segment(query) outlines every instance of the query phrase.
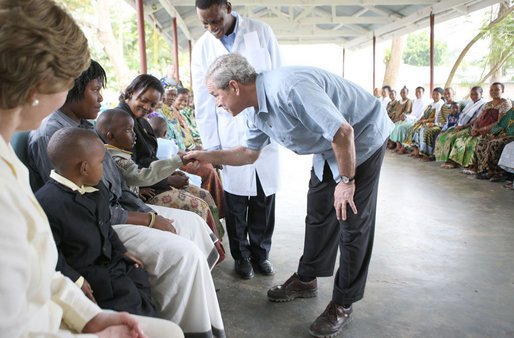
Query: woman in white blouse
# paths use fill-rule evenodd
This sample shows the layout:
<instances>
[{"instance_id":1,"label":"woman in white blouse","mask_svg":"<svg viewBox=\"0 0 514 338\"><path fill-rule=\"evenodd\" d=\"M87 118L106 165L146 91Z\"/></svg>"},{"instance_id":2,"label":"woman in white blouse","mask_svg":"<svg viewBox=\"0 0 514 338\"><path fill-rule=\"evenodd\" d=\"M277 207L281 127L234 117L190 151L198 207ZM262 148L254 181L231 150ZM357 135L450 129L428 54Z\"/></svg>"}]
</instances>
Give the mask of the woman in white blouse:
<instances>
[{"instance_id":1,"label":"woman in white blouse","mask_svg":"<svg viewBox=\"0 0 514 338\"><path fill-rule=\"evenodd\" d=\"M182 337L182 332L175 324L162 320L130 316L126 313L105 312L87 298L77 286L61 274L55 271L57 252L47 218L37 202L29 186L28 171L18 159L8 143L14 133L37 128L42 119L61 106L73 81L89 64L90 57L86 38L70 16L51 0L0 0L0 214L2 218L0 229L0 336L5 337L26 337L31 336L58 337L68 337L83 333L95 334L100 337L146 337L145 333L153 337Z\"/></svg>"}]
</instances>

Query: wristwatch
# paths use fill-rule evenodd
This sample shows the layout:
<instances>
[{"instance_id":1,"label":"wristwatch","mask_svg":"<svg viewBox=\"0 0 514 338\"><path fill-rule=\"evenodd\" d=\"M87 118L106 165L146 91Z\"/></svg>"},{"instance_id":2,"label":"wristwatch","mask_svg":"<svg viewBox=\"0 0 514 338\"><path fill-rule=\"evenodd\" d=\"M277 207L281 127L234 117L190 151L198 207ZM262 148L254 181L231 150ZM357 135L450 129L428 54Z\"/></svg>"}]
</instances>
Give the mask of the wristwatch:
<instances>
[{"instance_id":1,"label":"wristwatch","mask_svg":"<svg viewBox=\"0 0 514 338\"><path fill-rule=\"evenodd\" d=\"M354 180L355 180L355 176L351 177L343 176L345 175L340 175L339 177L342 182L346 184Z\"/></svg>"}]
</instances>

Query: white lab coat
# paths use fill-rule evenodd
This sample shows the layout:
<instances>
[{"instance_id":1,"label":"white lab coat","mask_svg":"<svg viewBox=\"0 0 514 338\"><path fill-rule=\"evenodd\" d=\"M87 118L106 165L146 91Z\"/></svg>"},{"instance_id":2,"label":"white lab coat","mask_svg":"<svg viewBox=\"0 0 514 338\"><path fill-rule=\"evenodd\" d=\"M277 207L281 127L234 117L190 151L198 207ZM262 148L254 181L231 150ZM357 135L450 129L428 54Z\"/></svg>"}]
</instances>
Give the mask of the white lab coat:
<instances>
[{"instance_id":1,"label":"white lab coat","mask_svg":"<svg viewBox=\"0 0 514 338\"><path fill-rule=\"evenodd\" d=\"M217 108L214 99L209 93L205 85L205 73L212 62L219 56L229 53L221 41L217 39L209 32L205 32L194 46L192 60L193 91L195 100L196 118L204 148L211 148L217 146L223 149L233 148L242 144L245 132L246 116L245 111L234 117L222 108ZM257 196L255 173L257 171L264 193L268 196L275 193L278 189L280 180L279 157L278 145L274 142L262 149L259 158L254 164L236 167L223 165L222 178L224 189L230 193L241 196ZM258 73L280 67L282 63L278 44L271 28L265 23L252 19L236 16L239 21L232 52L238 53L246 57Z\"/></svg>"}]
</instances>

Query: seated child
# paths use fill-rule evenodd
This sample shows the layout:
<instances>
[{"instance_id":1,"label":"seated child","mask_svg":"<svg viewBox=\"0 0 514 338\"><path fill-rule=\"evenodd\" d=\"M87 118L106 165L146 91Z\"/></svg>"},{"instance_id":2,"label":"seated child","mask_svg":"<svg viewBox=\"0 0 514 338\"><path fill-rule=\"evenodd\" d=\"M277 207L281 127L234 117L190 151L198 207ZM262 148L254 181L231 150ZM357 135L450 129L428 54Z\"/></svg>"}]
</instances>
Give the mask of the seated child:
<instances>
[{"instance_id":1,"label":"seated child","mask_svg":"<svg viewBox=\"0 0 514 338\"><path fill-rule=\"evenodd\" d=\"M109 195L107 189L100 181L102 177L102 163L105 152L103 144L93 132L82 128L63 128L55 133L50 139L47 150L48 156L54 167L47 182L35 195L47 215L58 250L58 260L56 268L82 288L85 294L102 308L118 311L125 311L135 314L156 317L156 311L152 303L147 273L143 269L143 263L127 252L110 223Z\"/></svg>"},{"instance_id":2,"label":"seated child","mask_svg":"<svg viewBox=\"0 0 514 338\"><path fill-rule=\"evenodd\" d=\"M153 161L148 168L141 168L132 160L130 152L123 150L133 148L135 141L135 134L133 130L134 120L128 113L120 109L111 109L103 112L97 119L96 126L97 132L106 144L105 146L112 157L117 167L131 189L143 199L147 199L147 203L188 210L196 213L204 219L218 240L219 239L217 230L219 219L215 219L208 203L205 199L210 198L211 203L215 206L214 202L208 191L192 186L181 189L173 188L168 186L164 191L156 193L153 189L147 188L143 191L140 187L151 186L171 176L175 178L184 178L187 187L187 177L180 172L175 172L181 165L190 163L181 161L183 155L176 155L171 158ZM215 245L220 256L216 261L221 262L225 256L220 243L216 240Z\"/></svg>"},{"instance_id":3,"label":"seated child","mask_svg":"<svg viewBox=\"0 0 514 338\"><path fill-rule=\"evenodd\" d=\"M165 119L159 116L155 116L149 120L149 122L157 138L157 158L162 159L171 158L178 154L185 154L185 152L179 149L175 142L166 138L167 130L167 123ZM184 172L193 184L197 186L201 186L201 178L200 176Z\"/></svg>"},{"instance_id":4,"label":"seated child","mask_svg":"<svg viewBox=\"0 0 514 338\"><path fill-rule=\"evenodd\" d=\"M442 128L441 132L444 132L456 126L459 120L460 114L461 113L460 104L457 102L452 102L451 107L451 112L447 119L447 121L443 128Z\"/></svg>"},{"instance_id":5,"label":"seated child","mask_svg":"<svg viewBox=\"0 0 514 338\"><path fill-rule=\"evenodd\" d=\"M139 168L137 164L132 160L130 152L123 149L130 149L134 146L136 139L133 129L134 123L130 115L125 111L118 109L110 109L105 111L98 117L96 125L97 132L106 144L105 147L112 157L122 175L126 180L127 184L133 192L139 195L139 187L150 186L166 178L171 175L183 164L181 156L178 155L167 159L152 162L148 168Z\"/></svg>"}]
</instances>

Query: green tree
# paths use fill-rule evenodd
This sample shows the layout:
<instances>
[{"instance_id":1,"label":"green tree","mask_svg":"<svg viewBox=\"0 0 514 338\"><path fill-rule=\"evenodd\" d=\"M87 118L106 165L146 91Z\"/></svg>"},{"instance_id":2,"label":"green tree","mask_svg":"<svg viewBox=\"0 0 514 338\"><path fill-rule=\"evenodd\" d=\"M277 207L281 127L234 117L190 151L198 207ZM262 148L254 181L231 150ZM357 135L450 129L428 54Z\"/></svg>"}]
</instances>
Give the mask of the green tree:
<instances>
[{"instance_id":1,"label":"green tree","mask_svg":"<svg viewBox=\"0 0 514 338\"><path fill-rule=\"evenodd\" d=\"M108 78L107 88L118 92L124 89L128 82L140 72L140 65L137 26L136 14L134 10L120 10L118 0L97 0L93 1L75 0L56 0L69 10L77 22L82 28L88 39L92 58L98 61L106 70ZM166 73L167 65L173 61L174 57L170 44L159 34L154 34L154 26L145 21L145 35L148 72L157 77L161 77ZM189 82L189 57L187 53L179 53L181 79L186 86ZM154 57L154 47L157 43L157 58ZM99 16L98 9L101 8L103 15Z\"/></svg>"},{"instance_id":2,"label":"green tree","mask_svg":"<svg viewBox=\"0 0 514 338\"><path fill-rule=\"evenodd\" d=\"M417 34L412 33L407 36L407 44L403 53L403 63L415 66L430 66L430 39L427 30ZM447 51L448 47L447 44L437 40L434 41L434 61L435 67L446 63L447 59Z\"/></svg>"}]
</instances>

